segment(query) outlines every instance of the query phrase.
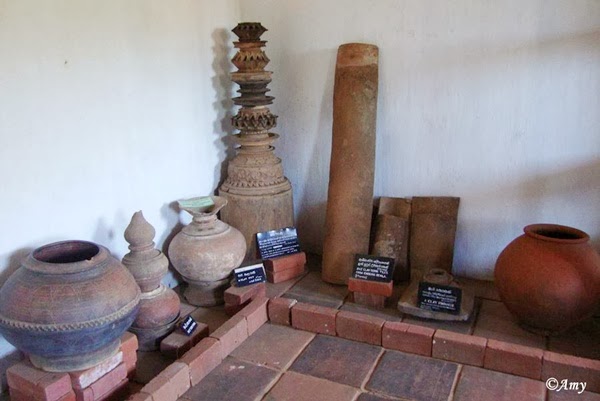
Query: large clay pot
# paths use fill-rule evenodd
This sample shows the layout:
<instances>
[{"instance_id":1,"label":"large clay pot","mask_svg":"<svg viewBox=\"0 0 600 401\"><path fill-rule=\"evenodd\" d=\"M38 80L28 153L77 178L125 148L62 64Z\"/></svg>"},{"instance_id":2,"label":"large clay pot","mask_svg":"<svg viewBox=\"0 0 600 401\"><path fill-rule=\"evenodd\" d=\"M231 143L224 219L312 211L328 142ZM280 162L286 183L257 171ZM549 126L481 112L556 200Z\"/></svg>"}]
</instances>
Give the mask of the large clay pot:
<instances>
[{"instance_id":1,"label":"large clay pot","mask_svg":"<svg viewBox=\"0 0 600 401\"><path fill-rule=\"evenodd\" d=\"M563 331L592 315L600 300L600 255L589 245L589 236L583 231L565 226L549 224L535 224L524 227L525 233L511 242L498 257L495 269L495 281L501 298L509 310L525 327L533 331L549 334Z\"/></svg>"},{"instance_id":2,"label":"large clay pot","mask_svg":"<svg viewBox=\"0 0 600 401\"><path fill-rule=\"evenodd\" d=\"M184 293L185 298L193 305L204 306L211 306L223 303L223 292L229 284L229 277L233 269L237 268L243 261L246 251L246 241L241 232L218 219L216 213L228 203L224 197L212 196L214 205L203 207L192 207L183 205L193 203L196 198L180 202L180 208L193 216L192 222L186 226L174 237L169 246L168 253L169 258L174 267L189 285Z\"/></svg>"},{"instance_id":3,"label":"large clay pot","mask_svg":"<svg viewBox=\"0 0 600 401\"><path fill-rule=\"evenodd\" d=\"M20 268L10 276L0 291L0 332L11 344L28 354L32 363L42 369L55 372L81 370L94 366L118 351L121 336L135 319L140 298L140 290L129 271L102 246L87 241L65 241L47 245L33 251L23 262Z\"/></svg>"}]
</instances>

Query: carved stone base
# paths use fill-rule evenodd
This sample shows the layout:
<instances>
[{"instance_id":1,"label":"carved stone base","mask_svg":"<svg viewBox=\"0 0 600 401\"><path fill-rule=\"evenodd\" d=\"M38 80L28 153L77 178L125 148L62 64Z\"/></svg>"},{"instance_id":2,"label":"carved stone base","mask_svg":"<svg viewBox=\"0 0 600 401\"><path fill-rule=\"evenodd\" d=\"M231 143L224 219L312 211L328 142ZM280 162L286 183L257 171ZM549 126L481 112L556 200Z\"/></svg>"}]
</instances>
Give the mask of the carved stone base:
<instances>
[{"instance_id":1,"label":"carved stone base","mask_svg":"<svg viewBox=\"0 0 600 401\"><path fill-rule=\"evenodd\" d=\"M275 194L255 195L242 195L232 194L220 189L219 195L228 199L228 207L221 210L221 220L238 229L244 236L246 240L247 246L246 260L256 259L257 248L256 247L256 233L264 231L292 226L294 225L293 206L292 190L291 188L283 192Z\"/></svg>"},{"instance_id":2,"label":"carved stone base","mask_svg":"<svg viewBox=\"0 0 600 401\"><path fill-rule=\"evenodd\" d=\"M184 297L191 305L200 306L214 306L224 304L224 292L229 286L229 278L225 279L211 282L190 282L188 278L188 285L184 292Z\"/></svg>"}]
</instances>

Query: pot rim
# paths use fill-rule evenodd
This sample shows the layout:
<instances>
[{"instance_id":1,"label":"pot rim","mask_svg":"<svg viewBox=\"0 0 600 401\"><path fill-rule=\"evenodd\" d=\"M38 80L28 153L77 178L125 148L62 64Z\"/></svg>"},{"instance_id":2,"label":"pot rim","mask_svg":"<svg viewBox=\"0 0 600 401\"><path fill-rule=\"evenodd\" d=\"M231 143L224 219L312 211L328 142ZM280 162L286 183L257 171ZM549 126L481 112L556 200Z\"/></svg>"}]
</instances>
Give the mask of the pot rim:
<instances>
[{"instance_id":1,"label":"pot rim","mask_svg":"<svg viewBox=\"0 0 600 401\"><path fill-rule=\"evenodd\" d=\"M579 244L588 242L590 239L589 235L585 232L576 228L557 224L541 223L526 225L523 230L527 236L544 241L567 244ZM565 235L569 238L558 238L546 235L542 232L550 231Z\"/></svg>"},{"instance_id":2,"label":"pot rim","mask_svg":"<svg viewBox=\"0 0 600 401\"><path fill-rule=\"evenodd\" d=\"M22 265L29 270L45 274L54 275L78 273L102 266L107 261L110 254L107 248L90 241L78 240L67 240L48 244L35 249L29 254ZM80 260L76 260L72 262L55 262L44 260L44 251L51 254L46 257L58 256L61 247L65 252L70 251L74 253L79 251L88 253Z\"/></svg>"}]
</instances>

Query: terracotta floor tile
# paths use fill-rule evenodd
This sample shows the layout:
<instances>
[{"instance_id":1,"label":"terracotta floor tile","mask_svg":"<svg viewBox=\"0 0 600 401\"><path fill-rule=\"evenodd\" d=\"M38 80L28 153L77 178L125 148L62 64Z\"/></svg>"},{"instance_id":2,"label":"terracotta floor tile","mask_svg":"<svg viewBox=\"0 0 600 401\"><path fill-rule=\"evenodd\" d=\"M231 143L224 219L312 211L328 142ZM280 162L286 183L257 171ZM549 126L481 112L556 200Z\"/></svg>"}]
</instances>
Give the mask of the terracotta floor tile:
<instances>
[{"instance_id":1,"label":"terracotta floor tile","mask_svg":"<svg viewBox=\"0 0 600 401\"><path fill-rule=\"evenodd\" d=\"M560 392L552 391L548 391L548 401L600 401L600 394L587 391L585 391L579 395L577 391L569 391L561 390Z\"/></svg>"},{"instance_id":2,"label":"terracotta floor tile","mask_svg":"<svg viewBox=\"0 0 600 401\"><path fill-rule=\"evenodd\" d=\"M396 400L400 400L402 399L395 398L385 397L377 395L370 393L362 393L357 400L358 401L385 401Z\"/></svg>"},{"instance_id":3,"label":"terracotta floor tile","mask_svg":"<svg viewBox=\"0 0 600 401\"><path fill-rule=\"evenodd\" d=\"M546 388L544 382L529 379L474 367L468 366L464 366L454 396L454 401L490 400L497 401L544 401L546 392Z\"/></svg>"},{"instance_id":4,"label":"terracotta floor tile","mask_svg":"<svg viewBox=\"0 0 600 401\"><path fill-rule=\"evenodd\" d=\"M303 302L335 308L339 308L343 303L348 293L346 286L337 286L324 282L321 278L321 273L317 271L310 271L306 276L299 281L282 296L296 299L300 302Z\"/></svg>"},{"instance_id":5,"label":"terracotta floor tile","mask_svg":"<svg viewBox=\"0 0 600 401\"><path fill-rule=\"evenodd\" d=\"M298 277L278 283L266 283L266 293L267 297L272 298L280 297L282 295L287 291L306 275L305 273Z\"/></svg>"},{"instance_id":6,"label":"terracotta floor tile","mask_svg":"<svg viewBox=\"0 0 600 401\"><path fill-rule=\"evenodd\" d=\"M405 314L404 317L403 322L437 329L441 329L463 334L471 334L478 315L481 302L477 297L475 300L474 310L469 320L461 322L443 321L419 318Z\"/></svg>"},{"instance_id":7,"label":"terracotta floor tile","mask_svg":"<svg viewBox=\"0 0 600 401\"><path fill-rule=\"evenodd\" d=\"M314 340L310 343L292 365L290 370L309 375L356 387L360 387L371 371L382 349L381 347L324 335L317 335Z\"/></svg>"},{"instance_id":8,"label":"terracotta floor tile","mask_svg":"<svg viewBox=\"0 0 600 401\"><path fill-rule=\"evenodd\" d=\"M136 374L134 379L136 383L146 384L173 362L173 359L164 355L159 351L146 351L148 352L137 351L137 355Z\"/></svg>"},{"instance_id":9,"label":"terracotta floor tile","mask_svg":"<svg viewBox=\"0 0 600 401\"><path fill-rule=\"evenodd\" d=\"M402 315L396 308L389 307L382 309L371 308L367 306L361 305L351 302L347 302L339 309L342 310L352 312L365 314L377 317L382 318L388 321L402 321Z\"/></svg>"},{"instance_id":10,"label":"terracotta floor tile","mask_svg":"<svg viewBox=\"0 0 600 401\"><path fill-rule=\"evenodd\" d=\"M297 330L290 327L270 324L265 324L256 332L240 345L231 355L237 358L276 369L286 369L291 363L314 337L313 333Z\"/></svg>"},{"instance_id":11,"label":"terracotta floor tile","mask_svg":"<svg viewBox=\"0 0 600 401\"><path fill-rule=\"evenodd\" d=\"M239 360L235 358L228 357L216 368L201 381L182 396L182 400L201 401L253 401L259 399L269 390L273 383L277 380L279 373L276 371Z\"/></svg>"},{"instance_id":12,"label":"terracotta floor tile","mask_svg":"<svg viewBox=\"0 0 600 401\"><path fill-rule=\"evenodd\" d=\"M482 300L482 303L473 333L474 335L504 341L511 343L544 349L546 348L546 337L529 332L521 328L515 319L506 308L502 302L487 300Z\"/></svg>"},{"instance_id":13,"label":"terracotta floor tile","mask_svg":"<svg viewBox=\"0 0 600 401\"><path fill-rule=\"evenodd\" d=\"M366 387L368 390L394 397L405 398L416 401L446 401L450 395L459 365L430 358L393 351L386 351L372 375Z\"/></svg>"},{"instance_id":14,"label":"terracotta floor tile","mask_svg":"<svg viewBox=\"0 0 600 401\"><path fill-rule=\"evenodd\" d=\"M263 401L351 401L355 400L359 390L352 387L305 375L293 372L286 372L272 389L263 399Z\"/></svg>"},{"instance_id":15,"label":"terracotta floor tile","mask_svg":"<svg viewBox=\"0 0 600 401\"><path fill-rule=\"evenodd\" d=\"M548 349L555 352L564 353L586 358L596 359L600 359L600 318L590 318L565 332L559 335L549 337Z\"/></svg>"},{"instance_id":16,"label":"terracotta floor tile","mask_svg":"<svg viewBox=\"0 0 600 401\"><path fill-rule=\"evenodd\" d=\"M191 314L196 321L204 323L208 325L210 333L214 332L218 328L226 321L229 319L229 316L225 313L224 306L220 306L210 307L197 307Z\"/></svg>"}]
</instances>

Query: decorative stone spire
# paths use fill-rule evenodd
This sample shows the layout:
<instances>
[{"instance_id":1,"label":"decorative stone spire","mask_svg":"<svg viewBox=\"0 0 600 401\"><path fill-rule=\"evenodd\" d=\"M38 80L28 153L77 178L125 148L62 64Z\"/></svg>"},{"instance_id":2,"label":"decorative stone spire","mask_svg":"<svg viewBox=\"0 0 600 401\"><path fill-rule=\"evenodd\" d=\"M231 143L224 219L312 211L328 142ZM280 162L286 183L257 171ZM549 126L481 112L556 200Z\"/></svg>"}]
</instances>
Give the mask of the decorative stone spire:
<instances>
[{"instance_id":1,"label":"decorative stone spire","mask_svg":"<svg viewBox=\"0 0 600 401\"><path fill-rule=\"evenodd\" d=\"M233 30L240 40L233 44L238 51L231 61L239 70L231 74L232 80L238 84L240 96L233 99L234 103L241 107L236 115L232 119L232 125L241 132L235 135L235 141L240 146L236 148L237 156L228 164L228 177L220 188L220 195L229 199L229 205L222 213L222 220L239 229L245 236L248 247L247 259L255 256L255 234L265 230L282 228L293 224L292 190L290 182L284 175L281 159L275 156L273 144L279 136L269 131L276 126L277 116L271 113L268 107L275 99L267 94L272 72L263 70L270 60L262 49L267 43L259 38L267 29L257 22L239 23Z\"/></svg>"},{"instance_id":2,"label":"decorative stone spire","mask_svg":"<svg viewBox=\"0 0 600 401\"><path fill-rule=\"evenodd\" d=\"M169 261L162 252L154 248L155 229L144 218L141 210L133 214L130 224L125 231L124 236L129 245L130 252L124 256L122 262L131 272L142 291L139 310L138 314L129 331L135 333L138 338L140 350L157 350L161 340L173 330L180 312L180 300L176 293L161 283L162 278L168 271Z\"/></svg>"}]
</instances>

